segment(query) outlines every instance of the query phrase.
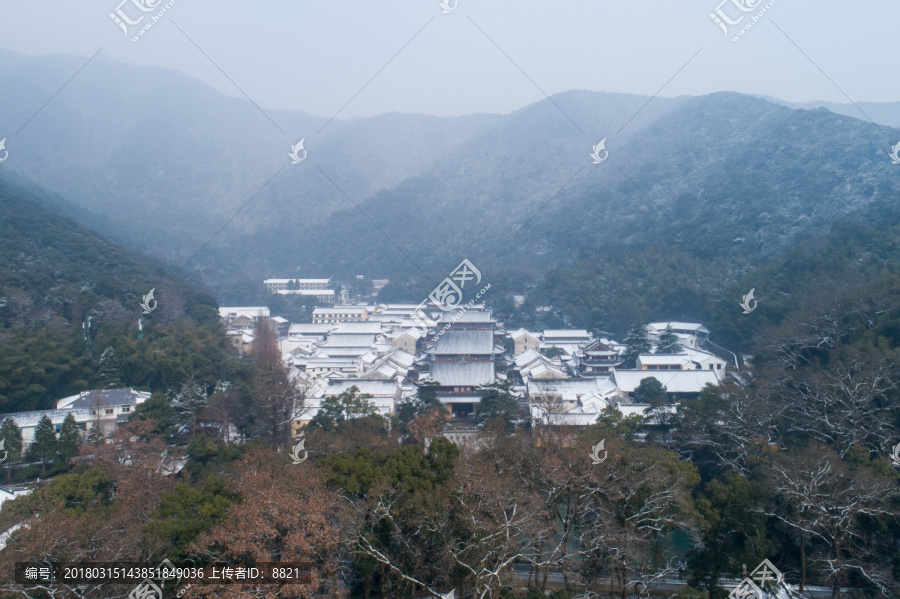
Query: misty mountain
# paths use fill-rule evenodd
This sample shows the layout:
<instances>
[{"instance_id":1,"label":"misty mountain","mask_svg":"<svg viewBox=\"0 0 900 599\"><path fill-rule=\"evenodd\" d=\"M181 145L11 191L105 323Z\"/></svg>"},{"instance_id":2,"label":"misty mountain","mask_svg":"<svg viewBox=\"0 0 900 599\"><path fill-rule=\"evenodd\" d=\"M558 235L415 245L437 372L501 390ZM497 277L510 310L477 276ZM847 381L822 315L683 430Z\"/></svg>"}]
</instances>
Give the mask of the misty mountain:
<instances>
[{"instance_id":1,"label":"misty mountain","mask_svg":"<svg viewBox=\"0 0 900 599\"><path fill-rule=\"evenodd\" d=\"M274 222L311 226L349 202L313 165L319 163L354 201L396 184L433 162L434 148L452 147L499 122L496 115L476 115L447 120L428 116L384 115L370 119L329 120L297 112L263 111L244 98L230 98L183 74L163 69L133 67L98 56L65 86L66 81L83 67L87 59L65 56L29 57L0 50L0 79L17 92L0 99L0 131L4 132L11 158L3 168L21 168L42 187L59 193L96 216L90 223L106 234L178 264L185 261L246 204L224 234L267 232ZM302 137L310 156L303 169L291 164L288 153Z\"/></svg>"},{"instance_id":2,"label":"misty mountain","mask_svg":"<svg viewBox=\"0 0 900 599\"><path fill-rule=\"evenodd\" d=\"M360 206L411 256L423 247L452 263L452 253L490 262L499 251L498 265L546 267L568 261L572 256L607 252L614 248L672 244L709 259L732 255L754 262L777 254L809 237L825 233L834 222L847 219L865 222L879 215L879 205L896 202L900 172L888 157L890 139L875 125L822 110L793 110L748 96L724 93L680 101L620 144L607 142L611 157L601 165L590 164L589 144L549 149L535 136L529 144L518 140L505 146L505 168L481 174L484 187L510 188L509 194L473 196L474 191L437 176L409 180L389 192L382 192ZM381 261L392 249L382 234L349 209L336 214L309 239L305 254L326 245L325 236L356 239L352 246L334 247L327 260L352 262L366 259L357 249L361 244ZM543 114L524 119L517 131L524 136L552 117L551 105L545 101ZM506 130L500 126L487 134L500 146ZM515 237L515 231L524 224L528 227Z\"/></svg>"},{"instance_id":3,"label":"misty mountain","mask_svg":"<svg viewBox=\"0 0 900 599\"><path fill-rule=\"evenodd\" d=\"M46 326L57 333L78 329L86 317L115 326L136 323L141 314L140 305L144 296L155 288L154 298L161 309L143 317L146 322L164 325L190 314L208 319L208 308L216 308L216 302L209 294L190 286L160 263L114 243L74 222L59 212L59 207L68 208L66 204L34 194L26 188L0 180L0 292L0 331L14 326L35 330ZM194 311L199 306L206 310Z\"/></svg>"},{"instance_id":4,"label":"misty mountain","mask_svg":"<svg viewBox=\"0 0 900 599\"><path fill-rule=\"evenodd\" d=\"M835 113L863 120L870 120L878 124L896 128L900 126L900 102L868 102L842 103L818 101L799 103L788 102L769 96L758 96L764 99L796 109L804 109L809 110L817 108L824 108Z\"/></svg>"},{"instance_id":5,"label":"misty mountain","mask_svg":"<svg viewBox=\"0 0 900 599\"><path fill-rule=\"evenodd\" d=\"M110 349L117 357L115 371L122 384L162 390L190 376L212 385L228 366L225 337L218 320L216 300L208 293L189 284L160 263L114 243L58 213L72 208L63 201L37 194L27 187L0 180L0 377L0 413L51 408L59 398L102 385L100 359ZM89 318L90 330L86 340L82 325ZM149 314L143 312L141 304L146 299Z\"/></svg>"},{"instance_id":6,"label":"misty mountain","mask_svg":"<svg viewBox=\"0 0 900 599\"><path fill-rule=\"evenodd\" d=\"M180 268L197 253L188 267L221 293L237 281L255 281L268 276L346 276L363 272L373 277L425 273L439 278L466 256L487 268L513 268L536 272L594 254L653 245L672 245L701 258L754 263L776 255L846 219L868 222L897 199L898 169L886 156L900 132L824 109L803 110L755 97L729 93L671 99L581 91L562 93L509 114L447 118L398 114L334 121L297 112L262 110L246 99L228 97L180 73L120 64L98 56L17 135L8 135L10 158L0 170L20 168L37 183L80 207L82 220L110 237L146 251ZM0 74L18 93L0 100L0 131L17 131L86 60L59 56L32 58L3 51L0 55ZM287 152L302 137L309 156L300 164L292 164ZM592 165L590 149L605 138L609 159ZM873 104L870 114L890 115L896 106Z\"/></svg>"}]
</instances>

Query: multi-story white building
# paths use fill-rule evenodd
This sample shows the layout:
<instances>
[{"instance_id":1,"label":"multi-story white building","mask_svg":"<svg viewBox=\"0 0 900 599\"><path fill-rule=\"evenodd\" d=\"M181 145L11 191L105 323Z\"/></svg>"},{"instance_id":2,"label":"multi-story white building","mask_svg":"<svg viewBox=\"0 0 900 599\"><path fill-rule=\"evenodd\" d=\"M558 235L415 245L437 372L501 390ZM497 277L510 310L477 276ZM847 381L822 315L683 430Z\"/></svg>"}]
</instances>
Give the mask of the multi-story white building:
<instances>
[{"instance_id":1,"label":"multi-story white building","mask_svg":"<svg viewBox=\"0 0 900 599\"><path fill-rule=\"evenodd\" d=\"M134 409L149 398L151 394L147 392L136 391L131 388L122 388L89 391L58 400L55 410L44 410L4 414L0 414L0 423L8 417L16 422L21 431L23 439L23 449L33 442L35 430L39 421L45 416L49 417L58 434L65 419L70 413L74 417L79 429L84 433L92 430L99 425L103 435L110 435L120 423L127 422Z\"/></svg>"},{"instance_id":2,"label":"multi-story white building","mask_svg":"<svg viewBox=\"0 0 900 599\"><path fill-rule=\"evenodd\" d=\"M284 290L315 291L324 291L329 290L330 279L277 279L273 278L264 280L264 284L269 292L274 293Z\"/></svg>"},{"instance_id":3,"label":"multi-story white building","mask_svg":"<svg viewBox=\"0 0 900 599\"><path fill-rule=\"evenodd\" d=\"M315 324L327 324L345 322L362 322L367 320L370 312L367 306L336 306L332 308L315 308L312 315L312 322Z\"/></svg>"}]
</instances>

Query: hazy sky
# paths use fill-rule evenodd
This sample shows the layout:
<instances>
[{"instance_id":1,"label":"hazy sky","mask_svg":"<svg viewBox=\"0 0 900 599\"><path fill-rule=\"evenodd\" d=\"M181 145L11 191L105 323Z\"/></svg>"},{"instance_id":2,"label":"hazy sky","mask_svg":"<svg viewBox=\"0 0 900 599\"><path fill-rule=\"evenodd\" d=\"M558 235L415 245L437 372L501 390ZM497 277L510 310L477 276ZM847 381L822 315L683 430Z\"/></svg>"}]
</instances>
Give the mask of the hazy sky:
<instances>
[{"instance_id":1,"label":"hazy sky","mask_svg":"<svg viewBox=\"0 0 900 599\"><path fill-rule=\"evenodd\" d=\"M779 0L735 43L709 17L721 0L565 0L554 2L531 0L458 1L456 9L444 15L437 0L394 0L387 2L336 0L237 1L233 0L179 0L135 43L129 39L150 17L126 34L109 17L122 0L0 0L0 47L32 55L63 53L89 57L102 48L116 61L181 70L230 95L240 96L237 86L263 107L302 110L321 116L365 116L391 111L452 115L486 112L507 113L545 97L571 88L653 95L664 86L661 96L694 95L726 90L769 95L792 101L823 100L849 102L838 86L854 101L899 101L900 89L896 62L900 1L868 0L864 3ZM726 0L720 10L731 19L747 14L734 33L767 3L759 0ZM142 13L132 2L154 5L161 0L126 0L120 10L131 19L159 12ZM741 2L758 7L744 14L735 5Z\"/></svg>"}]
</instances>

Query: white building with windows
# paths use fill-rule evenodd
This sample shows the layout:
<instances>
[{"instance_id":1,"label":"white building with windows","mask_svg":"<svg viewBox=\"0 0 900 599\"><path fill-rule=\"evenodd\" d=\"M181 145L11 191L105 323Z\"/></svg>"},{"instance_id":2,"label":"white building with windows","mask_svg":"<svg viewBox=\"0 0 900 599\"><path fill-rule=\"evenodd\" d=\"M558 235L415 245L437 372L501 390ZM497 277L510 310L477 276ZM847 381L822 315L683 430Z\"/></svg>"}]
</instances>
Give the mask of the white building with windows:
<instances>
[{"instance_id":1,"label":"white building with windows","mask_svg":"<svg viewBox=\"0 0 900 599\"><path fill-rule=\"evenodd\" d=\"M362 322L368 320L370 312L367 306L336 306L332 308L315 308L312 315L312 320L313 324L331 324L343 322Z\"/></svg>"},{"instance_id":2,"label":"white building with windows","mask_svg":"<svg viewBox=\"0 0 900 599\"><path fill-rule=\"evenodd\" d=\"M21 431L23 439L23 449L33 441L35 430L40 420L45 416L49 417L58 434L63 423L67 415L72 414L80 430L84 433L93 430L95 426L100 426L102 434L107 435L112 433L118 425L127 422L134 409L149 398L151 394L147 392L136 391L131 388L122 388L89 391L58 400L55 410L44 410L4 414L0 414L0 423L8 417L16 422Z\"/></svg>"},{"instance_id":3,"label":"white building with windows","mask_svg":"<svg viewBox=\"0 0 900 599\"><path fill-rule=\"evenodd\" d=\"M725 371L728 363L712 353L700 350L686 348L677 354L662 355L658 354L643 354L638 357L636 363L636 369L643 370L709 370L716 371L719 376Z\"/></svg>"},{"instance_id":4,"label":"white building with windows","mask_svg":"<svg viewBox=\"0 0 900 599\"><path fill-rule=\"evenodd\" d=\"M700 323L672 322L657 322L646 325L648 337L653 344L657 343L661 334L665 331L668 326L671 326L673 332L679 339L684 347L695 349L699 349L701 345L708 337L710 333L709 329Z\"/></svg>"},{"instance_id":5,"label":"white building with windows","mask_svg":"<svg viewBox=\"0 0 900 599\"><path fill-rule=\"evenodd\" d=\"M262 282L270 293L276 293L287 290L310 291L332 291L331 296L334 297L334 292L327 287L331 283L331 279L288 279L270 278Z\"/></svg>"}]
</instances>

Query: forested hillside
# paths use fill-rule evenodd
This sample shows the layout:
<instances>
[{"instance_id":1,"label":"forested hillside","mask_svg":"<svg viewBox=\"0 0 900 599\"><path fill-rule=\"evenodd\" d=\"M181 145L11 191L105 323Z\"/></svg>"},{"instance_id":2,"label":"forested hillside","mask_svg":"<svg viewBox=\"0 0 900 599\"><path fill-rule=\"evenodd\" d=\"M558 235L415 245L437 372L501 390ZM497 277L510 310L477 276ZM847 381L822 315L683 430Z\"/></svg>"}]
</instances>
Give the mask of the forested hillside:
<instances>
[{"instance_id":1,"label":"forested hillside","mask_svg":"<svg viewBox=\"0 0 900 599\"><path fill-rule=\"evenodd\" d=\"M845 220L872 224L873 210L897 201L900 172L887 156L898 137L894 104L864 106L876 124L852 105L804 110L752 96L730 93L671 98L579 91L564 92L511 113L448 118L396 114L331 122L299 112L265 111L275 124L246 100L227 97L181 74L120 64L98 56L81 75L77 86L55 100L55 110L30 123L27 136L8 139L9 167L20 166L42 186L65 197L82 211L80 219L110 238L145 251L177 269L225 223L229 224L188 267L224 301L239 303L269 276L422 277L419 267L437 282L466 256L494 281L521 270L520 280L533 281L550 268L568 269L594 256L628 260L648 247L672 247L712 265L727 281L809 239L826 235L833 223ZM27 111L74 63L66 57L32 58L5 52L0 57L0 73L20 90L0 124L10 128L29 117ZM606 137L610 156L602 165L591 164L590 147ZM286 153L302 137L310 156L301 164L291 165ZM52 169L46 169L41 147L56 147ZM101 139L84 150L83 139ZM100 138L92 133L94 125L104 127ZM31 71L46 75L38 83Z\"/></svg>"},{"instance_id":2,"label":"forested hillside","mask_svg":"<svg viewBox=\"0 0 900 599\"><path fill-rule=\"evenodd\" d=\"M116 355L113 371L122 384L153 390L177 385L191 375L204 384L214 386L223 372L225 339L218 323L216 300L207 293L196 290L164 268L72 222L49 201L5 179L0 179L0 306L0 412L51 408L58 398L99 385L99 357L110 346ZM140 302L153 288L159 307L149 315L141 313ZM90 318L90 338L86 342L83 325ZM143 339L139 339L138 318L143 324Z\"/></svg>"}]
</instances>

